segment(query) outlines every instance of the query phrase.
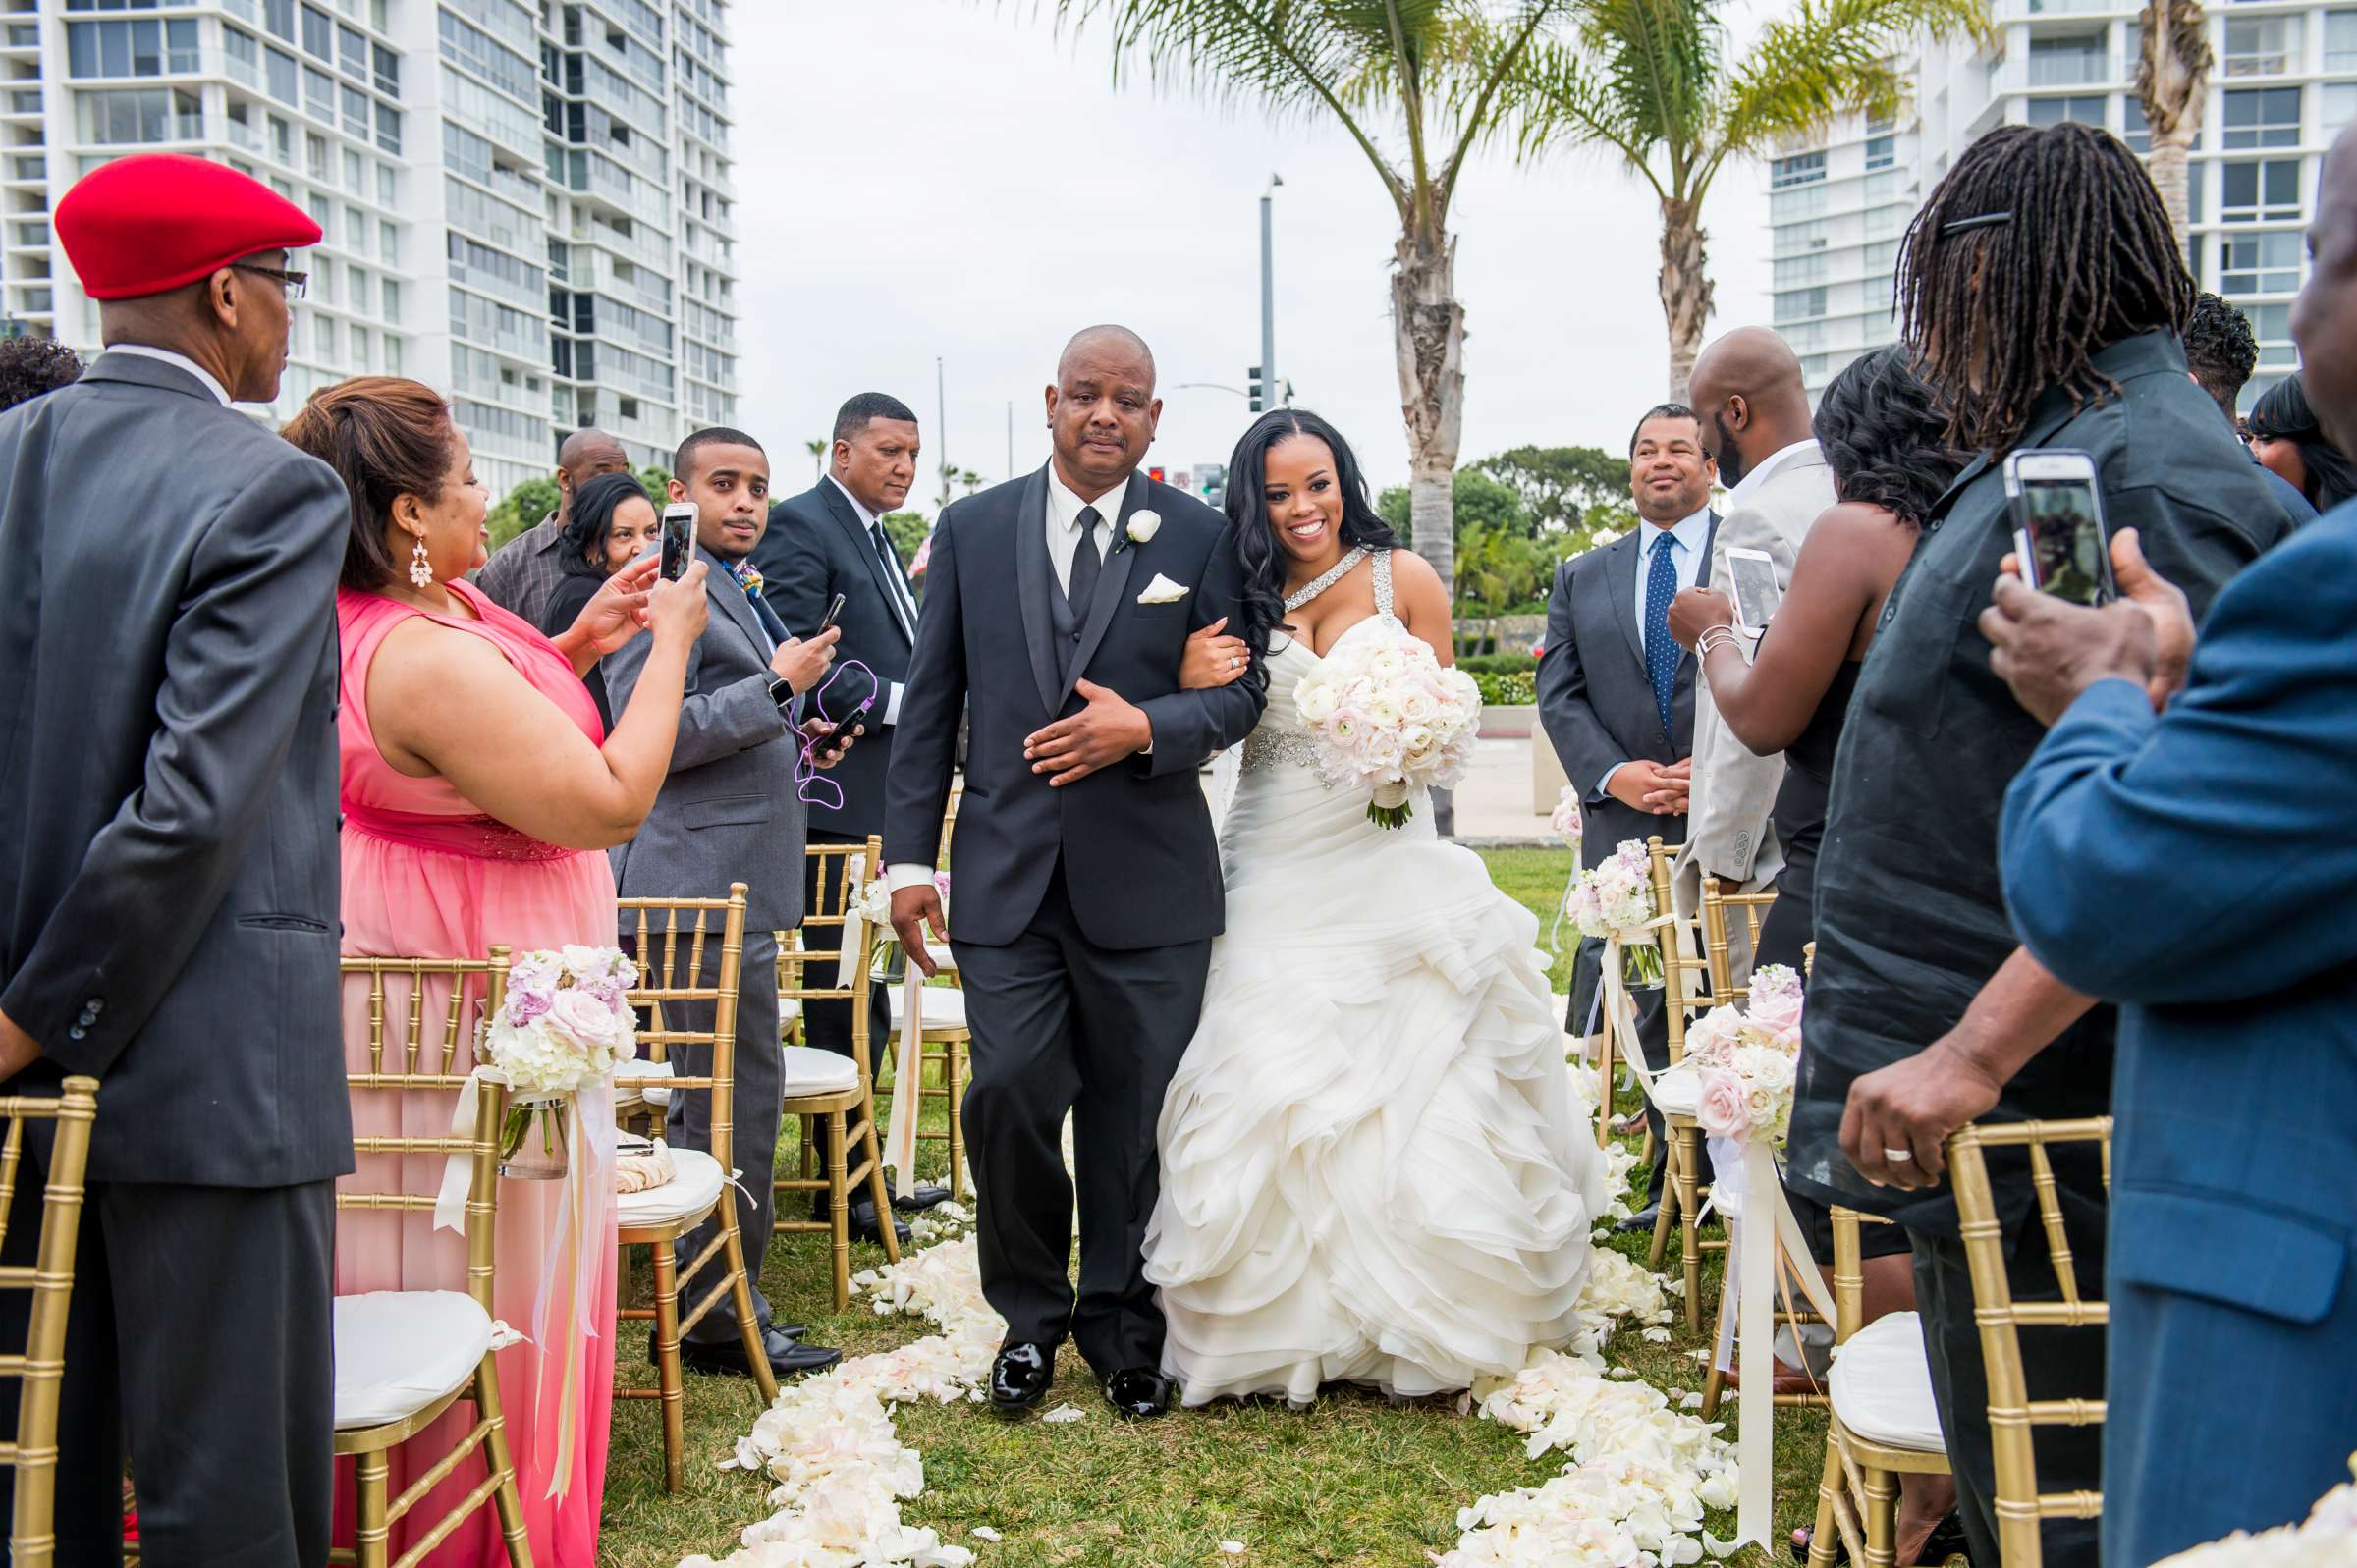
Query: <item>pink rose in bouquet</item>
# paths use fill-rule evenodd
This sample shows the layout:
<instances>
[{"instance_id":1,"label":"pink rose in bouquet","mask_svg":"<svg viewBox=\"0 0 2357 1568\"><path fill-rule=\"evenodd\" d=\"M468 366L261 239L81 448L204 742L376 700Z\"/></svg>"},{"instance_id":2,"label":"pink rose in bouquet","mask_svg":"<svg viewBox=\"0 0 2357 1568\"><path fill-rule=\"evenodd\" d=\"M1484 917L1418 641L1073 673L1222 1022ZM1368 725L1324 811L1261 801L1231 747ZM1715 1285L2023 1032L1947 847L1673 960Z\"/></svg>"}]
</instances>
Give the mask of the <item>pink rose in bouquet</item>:
<instances>
[{"instance_id":1,"label":"pink rose in bouquet","mask_svg":"<svg viewBox=\"0 0 2357 1568\"><path fill-rule=\"evenodd\" d=\"M1480 711L1479 690L1463 672L1442 668L1432 648L1395 622L1362 634L1356 628L1295 684L1294 697L1314 751L1319 774L1330 787L1367 792L1370 819L1390 829L1403 826L1411 815L1416 790L1451 786L1460 780L1472 760Z\"/></svg>"}]
</instances>

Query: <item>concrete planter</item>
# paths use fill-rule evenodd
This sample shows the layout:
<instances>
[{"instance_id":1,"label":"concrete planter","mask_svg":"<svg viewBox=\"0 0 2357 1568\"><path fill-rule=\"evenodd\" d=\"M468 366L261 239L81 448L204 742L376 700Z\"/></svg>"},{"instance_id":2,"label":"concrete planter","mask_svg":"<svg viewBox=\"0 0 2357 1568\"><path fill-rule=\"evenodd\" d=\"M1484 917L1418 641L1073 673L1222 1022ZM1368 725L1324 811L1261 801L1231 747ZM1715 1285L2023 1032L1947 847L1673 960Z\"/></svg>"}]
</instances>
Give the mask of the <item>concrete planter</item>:
<instances>
[{"instance_id":1,"label":"concrete planter","mask_svg":"<svg viewBox=\"0 0 2357 1568\"><path fill-rule=\"evenodd\" d=\"M1519 738L1536 735L1539 731L1538 711L1535 705L1485 705L1482 710L1479 734L1483 738Z\"/></svg>"}]
</instances>

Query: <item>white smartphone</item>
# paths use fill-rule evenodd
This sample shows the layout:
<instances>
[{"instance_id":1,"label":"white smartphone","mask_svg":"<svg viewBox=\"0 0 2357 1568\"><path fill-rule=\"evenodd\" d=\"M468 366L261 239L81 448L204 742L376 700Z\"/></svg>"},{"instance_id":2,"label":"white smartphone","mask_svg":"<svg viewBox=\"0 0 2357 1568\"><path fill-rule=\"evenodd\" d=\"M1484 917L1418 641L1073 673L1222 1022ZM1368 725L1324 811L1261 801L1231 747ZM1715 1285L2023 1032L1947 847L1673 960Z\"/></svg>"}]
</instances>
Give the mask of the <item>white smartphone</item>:
<instances>
[{"instance_id":1,"label":"white smartphone","mask_svg":"<svg viewBox=\"0 0 2357 1568\"><path fill-rule=\"evenodd\" d=\"M2015 552L2026 585L2080 605L2102 605L2117 596L2110 565L2108 530L2104 522L2096 465L2088 452L2068 449L2022 449L2006 457L2002 473L2014 524Z\"/></svg>"},{"instance_id":2,"label":"white smartphone","mask_svg":"<svg viewBox=\"0 0 2357 1568\"><path fill-rule=\"evenodd\" d=\"M692 559L694 538L699 514L697 506L691 502L676 502L666 507L661 519L661 565L658 572L662 578L675 581L684 576Z\"/></svg>"},{"instance_id":3,"label":"white smartphone","mask_svg":"<svg viewBox=\"0 0 2357 1568\"><path fill-rule=\"evenodd\" d=\"M1765 551L1730 547L1725 552L1728 569L1730 595L1739 628L1755 637L1763 632L1781 601L1774 559Z\"/></svg>"}]
</instances>

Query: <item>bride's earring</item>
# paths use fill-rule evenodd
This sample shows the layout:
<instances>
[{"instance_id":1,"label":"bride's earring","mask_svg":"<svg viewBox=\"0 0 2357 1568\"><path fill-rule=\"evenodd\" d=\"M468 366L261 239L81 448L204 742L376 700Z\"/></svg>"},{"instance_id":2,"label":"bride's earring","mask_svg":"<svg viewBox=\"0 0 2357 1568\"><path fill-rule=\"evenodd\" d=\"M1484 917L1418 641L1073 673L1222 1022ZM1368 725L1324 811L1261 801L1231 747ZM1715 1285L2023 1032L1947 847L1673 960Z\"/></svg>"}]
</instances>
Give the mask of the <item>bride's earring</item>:
<instances>
[{"instance_id":1,"label":"bride's earring","mask_svg":"<svg viewBox=\"0 0 2357 1568\"><path fill-rule=\"evenodd\" d=\"M432 584L434 576L428 557L426 544L421 534L414 537L412 557L408 573L413 586L421 590Z\"/></svg>"}]
</instances>

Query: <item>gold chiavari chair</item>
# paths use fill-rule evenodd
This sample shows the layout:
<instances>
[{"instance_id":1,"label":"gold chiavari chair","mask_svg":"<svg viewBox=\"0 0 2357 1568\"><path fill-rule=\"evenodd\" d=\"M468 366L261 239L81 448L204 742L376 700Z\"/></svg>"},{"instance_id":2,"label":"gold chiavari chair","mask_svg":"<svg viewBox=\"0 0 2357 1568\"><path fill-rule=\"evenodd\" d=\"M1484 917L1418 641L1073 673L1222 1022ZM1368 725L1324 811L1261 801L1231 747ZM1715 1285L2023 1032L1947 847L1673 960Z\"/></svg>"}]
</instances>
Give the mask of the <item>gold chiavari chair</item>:
<instances>
[{"instance_id":1,"label":"gold chiavari chair","mask_svg":"<svg viewBox=\"0 0 2357 1568\"><path fill-rule=\"evenodd\" d=\"M1838 1540L1851 1561L1869 1568L1894 1568L1899 1476L1949 1474L1918 1315L1895 1312L1861 1326L1864 1282L1860 1224L1891 1222L1837 1205L1832 1209L1836 1354L1828 1380L1831 1411L1815 1529L1808 1557L1809 1568L1832 1568Z\"/></svg>"},{"instance_id":2,"label":"gold chiavari chair","mask_svg":"<svg viewBox=\"0 0 2357 1568\"><path fill-rule=\"evenodd\" d=\"M795 947L790 975L781 980L781 998L847 1000L851 1010L851 1056L803 1046L785 1049L783 1114L801 1118L800 1176L778 1176L779 1231L829 1233L832 1239L835 1311L846 1311L850 1298L850 1205L851 1188L864 1181L875 1204L882 1246L889 1261L900 1261L891 1198L884 1176L875 1118L870 1032L870 961L876 933L857 909L860 885L881 855L880 839L871 836L865 844L812 844L805 853L816 869L817 894L796 935L822 944L832 934L837 956L835 986L808 985L804 974L813 953ZM830 1217L825 1220L785 1217L787 1194L824 1193Z\"/></svg>"},{"instance_id":3,"label":"gold chiavari chair","mask_svg":"<svg viewBox=\"0 0 2357 1568\"><path fill-rule=\"evenodd\" d=\"M2050 1151L2056 1144L2098 1144L2104 1186L2110 1187L2111 1117L1968 1125L1951 1134L1946 1149L1969 1271L1986 1372L1996 1486L1996 1512L2003 1568L2042 1568L2041 1523L2047 1519L2099 1519L2103 1497L2096 1491L2042 1492L2038 1485L2033 1433L2038 1427L2102 1425L2106 1402L2080 1398L2033 1400L2027 1387L2020 1346L2021 1329L2092 1326L2109 1324L2108 1302L2087 1297L2081 1292ZM2004 1258L2003 1234L1988 1170L1986 1152L1991 1147L2027 1149L2031 1185L2060 1300L2015 1302Z\"/></svg>"},{"instance_id":4,"label":"gold chiavari chair","mask_svg":"<svg viewBox=\"0 0 2357 1568\"><path fill-rule=\"evenodd\" d=\"M763 1403L775 1401L778 1386L757 1325L732 1186L733 1071L746 901L746 885L737 882L726 898L630 898L619 900L621 930L633 941L640 979L630 1000L653 1022L639 1038L669 1058L680 1045L702 1044L710 1048L710 1070L703 1076L674 1075L664 1084L669 1094L704 1093L710 1095L710 1150L672 1149L676 1178L663 1186L620 1196L617 1236L621 1247L645 1246L652 1252L654 1305L619 1310L619 1318L652 1323L656 1388L618 1387L617 1398L658 1400L661 1406L666 1490L677 1492L684 1483L684 1390L680 1338L725 1300L730 1301ZM721 1220L711 1241L683 1268L676 1265L675 1244L717 1213ZM708 1030L685 1030L675 1023L682 1003L711 1003L713 1023ZM713 936L719 937L719 962L707 966L705 951ZM704 1290L683 1317L681 1295ZM709 1266L715 1271L707 1287L693 1284Z\"/></svg>"},{"instance_id":5,"label":"gold chiavari chair","mask_svg":"<svg viewBox=\"0 0 2357 1568\"><path fill-rule=\"evenodd\" d=\"M369 1568L388 1568L390 1530L480 1448L487 1473L397 1561L404 1566L420 1560L487 1501L495 1506L511 1568L530 1568L532 1561L504 1418L494 1348L495 1223L504 1093L498 1084L472 1075L475 1013L467 990L479 983L484 1015L496 1012L504 997L510 952L494 946L488 959L345 958L342 973L369 978L367 1068L347 1074L354 1103L357 1170L337 1185L338 1212L432 1216L438 1196L407 1191L406 1171L416 1157L426 1157L435 1179L453 1156L469 1161L466 1210L466 1288L339 1295L333 1304L336 1368L335 1453L356 1458L356 1546L329 1559ZM389 1450L420 1433L462 1397L473 1400L477 1419L458 1444L417 1475L398 1497L388 1498ZM404 1096L421 1092L473 1099L471 1131L437 1135L374 1134L376 1095L398 1108ZM388 980L407 979L406 1023L397 1042L388 1040ZM428 979L449 984L448 1004L433 1010L419 1003ZM391 1186L380 1188L371 1170L390 1159ZM440 1013L430 1037L425 1027L429 1009Z\"/></svg>"},{"instance_id":6,"label":"gold chiavari chair","mask_svg":"<svg viewBox=\"0 0 2357 1568\"><path fill-rule=\"evenodd\" d=\"M1716 876L1702 878L1700 912L1706 956L1717 1005L1747 1000L1749 985L1736 983L1737 958L1747 978L1767 915L1778 897L1774 888L1757 892L1727 892Z\"/></svg>"},{"instance_id":7,"label":"gold chiavari chair","mask_svg":"<svg viewBox=\"0 0 2357 1568\"><path fill-rule=\"evenodd\" d=\"M59 1453L57 1436L67 1331L88 1151L95 1115L98 1081L78 1075L65 1079L56 1098L16 1095L0 1099L0 1116L8 1126L0 1147L0 1241L4 1241L24 1156L27 1123L43 1119L57 1122L43 1187L40 1224L31 1265L0 1268L0 1289L25 1290L31 1296L26 1347L21 1354L0 1355L0 1377L19 1379L17 1427L9 1441L0 1447L0 1463L15 1469L9 1560L22 1568L50 1568L55 1550L54 1489Z\"/></svg>"},{"instance_id":8,"label":"gold chiavari chair","mask_svg":"<svg viewBox=\"0 0 2357 1568\"><path fill-rule=\"evenodd\" d=\"M1699 1331L1702 1321L1702 1253L1725 1249L1724 1239L1704 1244L1699 1235L1699 1217L1707 1187L1700 1179L1704 1138L1695 1115L1699 1101L1698 1087L1691 1073L1657 1073L1654 1103L1663 1118L1667 1176L1649 1256L1649 1267L1660 1268L1673 1222L1680 1236L1686 1324L1689 1331ZM1665 1009L1669 1065L1673 1070L1683 1061L1685 1033L1691 1016L1718 1003L1707 959L1692 941L1677 940L1682 924L1659 928L1659 947L1665 979ZM1671 845L1655 835L1647 839L1657 912L1674 910L1672 867L1683 845Z\"/></svg>"}]
</instances>

